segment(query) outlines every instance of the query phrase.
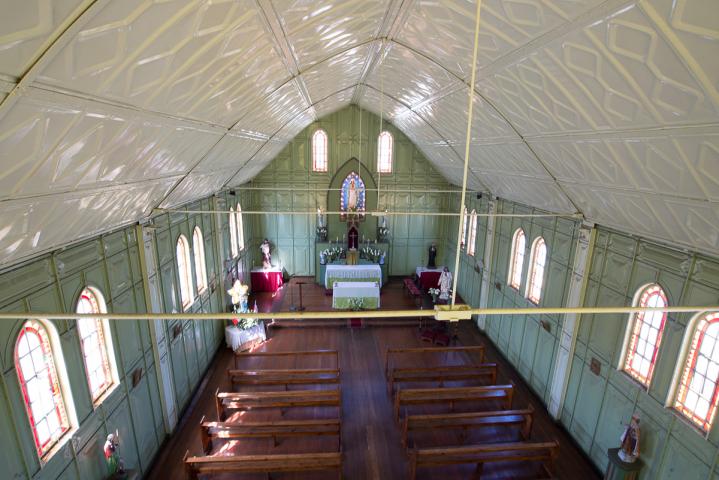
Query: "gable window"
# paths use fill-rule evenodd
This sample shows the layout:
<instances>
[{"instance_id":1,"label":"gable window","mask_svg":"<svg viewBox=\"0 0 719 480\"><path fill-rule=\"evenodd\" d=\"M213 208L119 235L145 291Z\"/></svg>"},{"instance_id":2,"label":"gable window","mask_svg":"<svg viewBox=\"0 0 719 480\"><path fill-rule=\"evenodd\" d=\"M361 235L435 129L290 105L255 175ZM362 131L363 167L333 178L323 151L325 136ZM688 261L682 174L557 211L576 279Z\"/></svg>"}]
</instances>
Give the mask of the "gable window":
<instances>
[{"instance_id":1,"label":"gable window","mask_svg":"<svg viewBox=\"0 0 719 480\"><path fill-rule=\"evenodd\" d=\"M315 131L312 137L312 167L314 172L328 172L328 138L326 132L321 129Z\"/></svg>"},{"instance_id":2,"label":"gable window","mask_svg":"<svg viewBox=\"0 0 719 480\"><path fill-rule=\"evenodd\" d=\"M544 279L544 275L546 263L547 251L546 243L542 237L538 237L533 243L531 253L527 287L525 295L532 303L539 304L541 297Z\"/></svg>"},{"instance_id":3,"label":"gable window","mask_svg":"<svg viewBox=\"0 0 719 480\"><path fill-rule=\"evenodd\" d=\"M513 288L519 290L522 279L523 261L524 262L526 243L526 238L523 230L520 228L515 231L513 236L508 278L508 284Z\"/></svg>"},{"instance_id":4,"label":"gable window","mask_svg":"<svg viewBox=\"0 0 719 480\"><path fill-rule=\"evenodd\" d=\"M62 369L59 376L58 367L64 369L60 348L57 342L51 341L49 327L37 320L30 320L23 325L15 344L14 360L26 410L32 431L37 452L41 458L45 457L70 430L72 425L68 413L68 405L72 410L72 404L66 404L61 382L67 378Z\"/></svg>"},{"instance_id":5,"label":"gable window","mask_svg":"<svg viewBox=\"0 0 719 480\"><path fill-rule=\"evenodd\" d=\"M245 246L244 241L243 220L241 207L239 202L237 205L235 216L236 215L237 238L237 242L238 250L240 251L244 250Z\"/></svg>"},{"instance_id":6,"label":"gable window","mask_svg":"<svg viewBox=\"0 0 719 480\"><path fill-rule=\"evenodd\" d=\"M190 252L189 245L185 236L181 234L177 242L177 246L176 250L179 282L180 286L180 295L181 297L183 310L187 309L194 301L193 287L192 282Z\"/></svg>"},{"instance_id":7,"label":"gable window","mask_svg":"<svg viewBox=\"0 0 719 480\"><path fill-rule=\"evenodd\" d=\"M378 166L378 172L383 173L392 173L393 139L392 135L388 131L384 131L379 134L378 141L378 154L377 158Z\"/></svg>"},{"instance_id":8,"label":"gable window","mask_svg":"<svg viewBox=\"0 0 719 480\"><path fill-rule=\"evenodd\" d=\"M196 226L193 232L193 248L195 268L196 284L198 293L203 293L207 288L207 275L205 253L203 236L199 226Z\"/></svg>"},{"instance_id":9,"label":"gable window","mask_svg":"<svg viewBox=\"0 0 719 480\"><path fill-rule=\"evenodd\" d=\"M237 219L233 208L230 206L229 220L229 224L230 244L231 254L233 258L237 256L239 252L238 252L237 229Z\"/></svg>"},{"instance_id":10,"label":"gable window","mask_svg":"<svg viewBox=\"0 0 719 480\"><path fill-rule=\"evenodd\" d=\"M466 244L466 240L468 223L468 216L467 209L465 206L464 211L464 212L462 216L462 226L461 237L460 248L464 248Z\"/></svg>"},{"instance_id":11,"label":"gable window","mask_svg":"<svg viewBox=\"0 0 719 480\"><path fill-rule=\"evenodd\" d=\"M115 384L111 362L114 358L109 326L106 320L91 318L79 318L76 323L80 341L88 384L93 404ZM80 294L76 308L76 313L87 314L98 314L107 313L104 300L100 292L95 288L87 287Z\"/></svg>"},{"instance_id":12,"label":"gable window","mask_svg":"<svg viewBox=\"0 0 719 480\"><path fill-rule=\"evenodd\" d=\"M679 377L674 383L679 382L672 406L679 412L705 433L709 431L714 420L719 400L719 312L713 312L708 314L704 313L697 316L689 325L686 332L682 359L686 359L683 364L679 362L677 366Z\"/></svg>"},{"instance_id":13,"label":"gable window","mask_svg":"<svg viewBox=\"0 0 719 480\"><path fill-rule=\"evenodd\" d=\"M470 217L469 230L469 237L468 241L467 250L468 255L474 256L476 248L475 245L476 241L477 227L477 215L475 210L472 210Z\"/></svg>"},{"instance_id":14,"label":"gable window","mask_svg":"<svg viewBox=\"0 0 719 480\"><path fill-rule=\"evenodd\" d=\"M665 312L639 312L631 316L627 326L622 357L620 363L622 370L645 387L650 384L667 316ZM635 297L634 306L643 307L666 307L668 303L666 295L660 286L656 284L651 284L640 289Z\"/></svg>"}]
</instances>

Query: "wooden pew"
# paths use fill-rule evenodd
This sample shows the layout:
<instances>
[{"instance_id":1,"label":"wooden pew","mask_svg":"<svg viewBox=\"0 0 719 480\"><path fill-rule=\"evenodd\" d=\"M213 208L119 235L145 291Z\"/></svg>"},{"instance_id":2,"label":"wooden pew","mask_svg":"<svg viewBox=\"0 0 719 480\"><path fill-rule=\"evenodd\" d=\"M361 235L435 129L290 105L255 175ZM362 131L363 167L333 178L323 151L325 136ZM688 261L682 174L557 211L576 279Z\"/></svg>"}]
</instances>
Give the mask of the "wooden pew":
<instances>
[{"instance_id":1,"label":"wooden pew","mask_svg":"<svg viewBox=\"0 0 719 480\"><path fill-rule=\"evenodd\" d=\"M559 453L559 445L557 441L549 442L523 442L431 448L412 450L410 454L410 474L408 478L412 480L416 479L416 469L423 467L433 467L460 464L478 464L474 476L479 479L484 464L492 462L542 462L542 468L543 478L553 478L553 464Z\"/></svg>"},{"instance_id":2,"label":"wooden pew","mask_svg":"<svg viewBox=\"0 0 719 480\"><path fill-rule=\"evenodd\" d=\"M530 405L525 409L477 412L448 413L442 414L406 415L402 423L402 446L409 447L409 434L413 431L437 429L441 430L454 429L462 429L463 442L466 435L466 430L502 426L519 426L521 439L528 440L530 436L533 422L534 408Z\"/></svg>"},{"instance_id":3,"label":"wooden pew","mask_svg":"<svg viewBox=\"0 0 719 480\"><path fill-rule=\"evenodd\" d=\"M221 392L217 390L215 395L217 416L217 421L225 421L225 410L244 410L266 408L278 408L283 409L295 407L337 407L341 413L341 399L340 388L331 390L307 390L260 392Z\"/></svg>"},{"instance_id":4,"label":"wooden pew","mask_svg":"<svg viewBox=\"0 0 719 480\"><path fill-rule=\"evenodd\" d=\"M465 346L443 347L415 347L393 348L387 348L385 355L385 374L388 379L391 366L391 360L395 357L402 354L439 353L459 353L463 352L468 353L479 353L479 359L478 363L484 363L484 346Z\"/></svg>"},{"instance_id":5,"label":"wooden pew","mask_svg":"<svg viewBox=\"0 0 719 480\"><path fill-rule=\"evenodd\" d=\"M335 368L340 369L339 358L339 354L337 350L309 350L307 351L297 351L275 352L235 352L234 363L235 369L240 369L240 363L242 359L253 358L270 358L287 357L291 356L295 357L326 356L334 359Z\"/></svg>"},{"instance_id":6,"label":"wooden pew","mask_svg":"<svg viewBox=\"0 0 719 480\"><path fill-rule=\"evenodd\" d=\"M329 368L325 369L285 369L251 370L228 369L227 373L232 385L251 385L255 386L282 385L286 388L290 385L340 384L340 372L339 368Z\"/></svg>"},{"instance_id":7,"label":"wooden pew","mask_svg":"<svg viewBox=\"0 0 719 480\"><path fill-rule=\"evenodd\" d=\"M394 393L394 386L396 383L409 382L427 382L432 381L439 382L440 387L447 381L451 381L474 380L483 381L487 384L495 384L497 377L497 363L483 363L476 365L466 365L446 366L415 368L392 368L389 373L388 388L390 395Z\"/></svg>"},{"instance_id":8,"label":"wooden pew","mask_svg":"<svg viewBox=\"0 0 719 480\"><path fill-rule=\"evenodd\" d=\"M205 422L203 417L200 424L200 430L203 453L210 454L213 447L213 439L219 439L224 440L246 438L272 438L274 447L278 445L277 438L309 436L338 436L338 451L341 451L341 432L339 419L286 420L261 422Z\"/></svg>"},{"instance_id":9,"label":"wooden pew","mask_svg":"<svg viewBox=\"0 0 719 480\"><path fill-rule=\"evenodd\" d=\"M514 387L511 381L511 384L473 387L428 388L414 389L398 389L395 395L394 404L394 411L395 419L399 422L402 406L415 405L442 404L448 404L452 411L455 403L466 402L501 401L503 410L511 409Z\"/></svg>"},{"instance_id":10,"label":"wooden pew","mask_svg":"<svg viewBox=\"0 0 719 480\"><path fill-rule=\"evenodd\" d=\"M231 456L217 456L189 457L189 451L185 454L184 461L187 477L191 480L198 480L200 475L254 473L266 473L268 478L270 473L318 471L334 470L338 471L338 478L342 479L342 452L290 454L251 455Z\"/></svg>"}]
</instances>

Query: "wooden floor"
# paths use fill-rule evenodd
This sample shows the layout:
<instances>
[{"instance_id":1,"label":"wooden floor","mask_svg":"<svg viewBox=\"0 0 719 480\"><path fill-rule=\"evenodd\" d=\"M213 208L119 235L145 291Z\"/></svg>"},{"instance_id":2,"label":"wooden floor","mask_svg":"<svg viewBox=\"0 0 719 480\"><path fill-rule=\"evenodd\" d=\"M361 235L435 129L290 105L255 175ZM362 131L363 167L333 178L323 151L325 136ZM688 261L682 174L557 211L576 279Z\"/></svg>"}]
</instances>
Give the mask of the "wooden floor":
<instances>
[{"instance_id":1,"label":"wooden floor","mask_svg":"<svg viewBox=\"0 0 719 480\"><path fill-rule=\"evenodd\" d=\"M343 471L345 479L402 479L407 477L407 461L400 440L399 430L393 418L392 405L384 375L384 355L387 347L428 345L420 341L417 325L359 328L331 327L271 329L271 338L256 351L282 351L320 349L337 349L340 353L342 404L342 429ZM558 478L590 480L600 478L599 474L566 434L551 419L541 403L529 390L519 375L497 352L486 337L470 322L461 322L455 345L486 345L486 361L499 363L498 383L515 382L514 408L523 408L530 404L536 409L532 434L533 441L557 439L560 443L560 456L554 467ZM199 431L200 420L203 416L212 421L216 420L213 394L216 389L231 391L225 370L234 362L231 350L222 348L219 352L192 402L181 420L175 433L163 447L147 479L184 479L183 457L186 450L195 455L202 455ZM265 439L258 439L228 442L221 451L236 453L280 453L321 451L336 448L337 440L334 436L284 440L275 448ZM256 297L260 311L287 311L291 305L299 303L294 281L275 295L261 294ZM415 308L414 301L404 294L400 280L392 280L382 289L382 308ZM324 295L324 290L309 283L303 286L303 304L310 310L327 310L331 308L331 298ZM472 468L446 468L420 469L417 478L440 478L447 480L471 477ZM486 465L482 478L523 478L522 471L517 471L507 464ZM324 474L273 475L273 478L337 478L329 472ZM278 368L308 368L322 366L305 362L301 365L277 364L266 366ZM267 413L248 412L248 419L265 421ZM235 476L221 478L266 478L262 476ZM317 417L325 415L319 408L313 414ZM436 432L436 438L446 437L446 432Z\"/></svg>"}]
</instances>

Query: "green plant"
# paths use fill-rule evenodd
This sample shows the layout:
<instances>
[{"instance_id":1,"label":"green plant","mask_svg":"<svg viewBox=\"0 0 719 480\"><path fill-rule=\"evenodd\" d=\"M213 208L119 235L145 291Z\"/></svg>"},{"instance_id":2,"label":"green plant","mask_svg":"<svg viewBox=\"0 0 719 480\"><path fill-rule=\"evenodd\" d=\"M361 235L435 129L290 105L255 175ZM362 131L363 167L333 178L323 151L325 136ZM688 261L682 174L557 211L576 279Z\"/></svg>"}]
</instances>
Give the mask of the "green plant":
<instances>
[{"instance_id":1,"label":"green plant","mask_svg":"<svg viewBox=\"0 0 719 480\"><path fill-rule=\"evenodd\" d=\"M362 298L354 298L354 297L349 299L349 306L350 310L357 311L363 310L364 308L364 299Z\"/></svg>"}]
</instances>

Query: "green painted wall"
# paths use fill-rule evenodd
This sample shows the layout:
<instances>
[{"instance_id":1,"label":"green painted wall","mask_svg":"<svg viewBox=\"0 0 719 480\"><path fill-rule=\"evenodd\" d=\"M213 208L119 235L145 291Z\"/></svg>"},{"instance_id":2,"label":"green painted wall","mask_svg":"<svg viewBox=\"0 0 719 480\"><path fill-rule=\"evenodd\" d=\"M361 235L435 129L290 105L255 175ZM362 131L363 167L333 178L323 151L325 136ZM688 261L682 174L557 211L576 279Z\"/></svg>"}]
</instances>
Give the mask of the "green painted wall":
<instances>
[{"instance_id":1,"label":"green painted wall","mask_svg":"<svg viewBox=\"0 0 719 480\"><path fill-rule=\"evenodd\" d=\"M327 189L332 179L351 157L363 159L361 175L366 177L368 169L376 170L376 142L380 129L380 118L366 111L361 112L362 149L360 153L360 112L357 106L350 106L317 121L302 131L252 182L250 186L268 189L254 191L254 209L261 211L315 211L319 206L326 210L339 210L339 205L335 199L328 205ZM444 190L451 188L408 138L385 120L384 126L394 137L394 166L392 174L372 175L380 189L407 190L400 192L383 192L379 197L380 208L398 211L446 211L449 195L441 193L414 193L409 190ZM268 237L276 248L272 258L292 275L314 275L314 251L316 216L280 215L254 217L257 238ZM431 241L439 241L443 222L442 217L389 217L388 225L391 230L391 245L388 259L391 275L405 275L411 273L419 263L426 262L426 251ZM322 128L328 133L329 165L327 174L311 172L311 136L317 128ZM328 217L329 237L333 239L346 233L346 224ZM368 217L359 233L376 237L376 218ZM368 206L370 210L376 209L376 200L371 198Z\"/></svg>"},{"instance_id":2,"label":"green painted wall","mask_svg":"<svg viewBox=\"0 0 719 480\"><path fill-rule=\"evenodd\" d=\"M3 374L0 378L0 462L3 466L2 479L102 479L107 475L102 449L107 433L120 430L121 454L127 467L146 472L166 436L149 324L145 321L110 321L120 384L101 404L93 408L85 376L75 321L53 321L59 335L79 426L73 437L41 468L26 415L13 359L15 339L24 320L5 320L0 323L1 366ZM121 313L146 312L146 305L139 251L142 247L133 228L125 228L60 250L0 273L0 311L73 312L78 294L84 286L91 285L103 292L109 312ZM228 252L218 252L215 239L216 231L212 215L182 214L165 214L153 219L158 266L162 289L162 308L167 312L177 311L179 294L175 258L175 243L179 234L184 233L191 242L194 225L200 225L204 236L208 278L216 280L214 290L197 297L191 311L221 311L225 298L222 288L223 274L216 259L229 257ZM181 333L171 341L170 353L176 398L180 410L185 406L223 338L222 324L218 321L198 322L184 322ZM235 259L245 271L252 262L248 249ZM213 203L209 199L189 205L187 209L210 209ZM221 214L222 234L229 246L228 217ZM132 372L139 368L144 371L140 382L132 388ZM245 225L246 238L253 241L251 225ZM174 326L165 322L169 339ZM229 196L224 192L218 196L221 203Z\"/></svg>"},{"instance_id":3,"label":"green painted wall","mask_svg":"<svg viewBox=\"0 0 719 480\"><path fill-rule=\"evenodd\" d=\"M604 471L607 463L606 449L618 446L620 433L633 411L640 412L642 428L642 458L648 463L640 478L647 479L719 478L719 421L706 439L678 415L664 406L686 325L692 315L670 315L660 349L657 365L649 391L645 391L617 368L627 320L627 315L584 316L580 320L578 337L564 405L560 421L599 469ZM672 305L715 305L719 300L719 260L661 245L598 226L596 244L590 264L585 306L611 306L630 305L637 290L646 283L657 282L665 289ZM549 266L545 275L545 288L540 306L566 305L570 277L579 224L567 219L537 218L529 219L497 218L496 223L488 303L490 307L533 307L524 297L531 242L540 234L547 241ZM549 332L540 326L539 317L531 315L487 317L486 334L547 405L562 321L560 316L543 316L549 323ZM521 288L519 292L506 285L512 234L521 225L528 240ZM458 291L468 303L478 306L482 275L474 270L475 259L462 251ZM445 263L453 266L458 221L453 218L444 229ZM497 213L543 213L536 210L499 199ZM477 258L481 258L486 236L486 221L480 219L477 240ZM487 212L488 204L483 200L467 199L468 209ZM593 357L601 363L600 375L594 375L588 368ZM455 212L459 209L457 200L450 206Z\"/></svg>"}]
</instances>

